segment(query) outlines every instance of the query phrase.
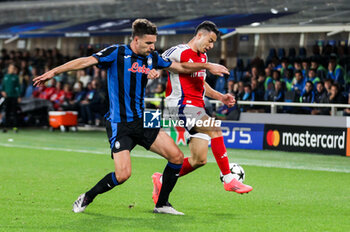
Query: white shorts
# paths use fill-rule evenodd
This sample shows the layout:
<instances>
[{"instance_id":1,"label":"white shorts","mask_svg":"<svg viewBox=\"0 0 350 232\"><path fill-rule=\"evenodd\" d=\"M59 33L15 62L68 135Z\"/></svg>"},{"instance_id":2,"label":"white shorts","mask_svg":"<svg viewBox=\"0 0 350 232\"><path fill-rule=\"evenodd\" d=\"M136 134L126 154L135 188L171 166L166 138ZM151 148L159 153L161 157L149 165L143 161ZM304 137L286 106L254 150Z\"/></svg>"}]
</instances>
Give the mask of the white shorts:
<instances>
[{"instance_id":1,"label":"white shorts","mask_svg":"<svg viewBox=\"0 0 350 232\"><path fill-rule=\"evenodd\" d=\"M184 126L187 132L186 135L187 138L199 138L210 141L211 139L209 135L202 133L190 133L191 129L195 126L195 122L202 119L205 115L209 117L206 113L204 108L190 105L177 105L177 101L167 101L166 99L166 106L169 114L169 118L170 118L177 121L181 120L184 122Z\"/></svg>"}]
</instances>

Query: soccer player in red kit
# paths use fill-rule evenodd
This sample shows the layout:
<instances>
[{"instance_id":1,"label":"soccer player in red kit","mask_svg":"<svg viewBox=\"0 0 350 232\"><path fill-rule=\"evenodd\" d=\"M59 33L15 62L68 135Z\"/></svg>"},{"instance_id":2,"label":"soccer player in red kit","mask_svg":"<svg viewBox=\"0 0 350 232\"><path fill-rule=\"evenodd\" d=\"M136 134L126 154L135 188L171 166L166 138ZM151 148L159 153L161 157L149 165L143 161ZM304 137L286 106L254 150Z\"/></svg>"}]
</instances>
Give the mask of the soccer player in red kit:
<instances>
[{"instance_id":1,"label":"soccer player in red kit","mask_svg":"<svg viewBox=\"0 0 350 232\"><path fill-rule=\"evenodd\" d=\"M172 120L182 120L186 129L190 135L190 140L189 145L191 152L191 156L184 159L183 165L178 176L183 176L204 165L207 160L208 144L210 139L213 154L220 169L223 175L224 187L225 191L233 191L239 193L246 193L251 191L252 187L239 182L230 171L229 164L221 128L214 123L209 123L209 127L204 125L205 120L213 120L206 114L204 106L204 95L214 99L218 100L231 107L235 104L235 100L233 96L229 94L222 94L214 90L205 82L206 72L204 69L191 74L181 74L170 72L167 85L166 94L166 103ZM195 35L187 44L182 44L171 48L164 52L162 56L176 62L196 62L207 63L207 57L206 52L213 48L215 42L220 34L218 29L214 23L209 21L204 21L196 28ZM162 176L159 172L152 175L154 187L153 194L153 201L156 202L162 185ZM192 123L199 120L204 123Z\"/></svg>"}]
</instances>

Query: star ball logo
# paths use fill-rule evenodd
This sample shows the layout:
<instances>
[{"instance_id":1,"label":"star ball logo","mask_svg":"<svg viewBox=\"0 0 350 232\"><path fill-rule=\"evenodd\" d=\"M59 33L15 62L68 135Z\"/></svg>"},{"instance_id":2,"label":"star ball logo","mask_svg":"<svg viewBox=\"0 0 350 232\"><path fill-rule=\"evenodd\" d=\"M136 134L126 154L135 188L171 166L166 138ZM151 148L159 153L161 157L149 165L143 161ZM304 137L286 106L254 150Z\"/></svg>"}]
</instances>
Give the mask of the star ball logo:
<instances>
[{"instance_id":1,"label":"star ball logo","mask_svg":"<svg viewBox=\"0 0 350 232\"><path fill-rule=\"evenodd\" d=\"M279 145L280 141L280 133L276 130L269 130L267 133L266 137L266 141L269 146L272 146L277 147Z\"/></svg>"},{"instance_id":2,"label":"star ball logo","mask_svg":"<svg viewBox=\"0 0 350 232\"><path fill-rule=\"evenodd\" d=\"M161 113L159 109L155 110L150 110L144 111L144 118L143 127L146 128L160 128L161 126Z\"/></svg>"}]
</instances>

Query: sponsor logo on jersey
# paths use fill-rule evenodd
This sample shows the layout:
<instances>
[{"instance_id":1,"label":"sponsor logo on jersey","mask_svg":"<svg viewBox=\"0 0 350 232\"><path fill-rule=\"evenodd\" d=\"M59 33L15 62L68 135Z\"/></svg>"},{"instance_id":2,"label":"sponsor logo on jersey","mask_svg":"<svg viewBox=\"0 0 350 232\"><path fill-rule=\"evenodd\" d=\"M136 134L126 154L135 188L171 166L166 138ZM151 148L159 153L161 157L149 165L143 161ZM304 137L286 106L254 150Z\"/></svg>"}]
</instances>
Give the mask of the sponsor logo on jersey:
<instances>
[{"instance_id":1,"label":"sponsor logo on jersey","mask_svg":"<svg viewBox=\"0 0 350 232\"><path fill-rule=\"evenodd\" d=\"M148 66L151 66L152 64L152 58L150 56L147 61Z\"/></svg>"},{"instance_id":2,"label":"sponsor logo on jersey","mask_svg":"<svg viewBox=\"0 0 350 232\"><path fill-rule=\"evenodd\" d=\"M150 71L151 70L144 65L141 66L137 63L139 62L135 62L131 65L133 66L127 70L130 71L134 73L137 73L135 72L139 73L148 74Z\"/></svg>"}]
</instances>

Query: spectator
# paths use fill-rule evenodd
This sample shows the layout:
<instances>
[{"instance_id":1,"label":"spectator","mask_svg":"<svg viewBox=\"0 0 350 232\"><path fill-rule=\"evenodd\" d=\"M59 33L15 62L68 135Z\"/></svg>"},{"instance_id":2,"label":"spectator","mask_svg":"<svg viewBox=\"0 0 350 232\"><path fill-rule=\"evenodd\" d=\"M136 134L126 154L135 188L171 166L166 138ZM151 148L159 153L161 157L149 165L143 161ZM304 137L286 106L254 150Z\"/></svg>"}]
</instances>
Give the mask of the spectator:
<instances>
[{"instance_id":1,"label":"spectator","mask_svg":"<svg viewBox=\"0 0 350 232\"><path fill-rule=\"evenodd\" d=\"M302 93L301 92L300 101L302 103L314 103L315 99L315 94L313 90L314 85L313 84L311 81L307 81L305 85L305 87ZM308 107L302 107L302 108L298 110L298 113L306 114L310 114L312 110L312 108Z\"/></svg>"},{"instance_id":2,"label":"spectator","mask_svg":"<svg viewBox=\"0 0 350 232\"><path fill-rule=\"evenodd\" d=\"M322 81L321 81L317 83L316 88L314 102L317 103L327 103L328 101L328 95L326 90ZM317 115L321 113L322 112L322 108L313 108L311 112L312 115Z\"/></svg>"},{"instance_id":3,"label":"spectator","mask_svg":"<svg viewBox=\"0 0 350 232\"><path fill-rule=\"evenodd\" d=\"M301 61L300 57L299 59L298 57L294 62L294 70L302 70Z\"/></svg>"},{"instance_id":4,"label":"spectator","mask_svg":"<svg viewBox=\"0 0 350 232\"><path fill-rule=\"evenodd\" d=\"M284 102L284 92L282 82L280 80L276 80L274 85L274 89L271 93L270 92L269 101L280 102Z\"/></svg>"},{"instance_id":5,"label":"spectator","mask_svg":"<svg viewBox=\"0 0 350 232\"><path fill-rule=\"evenodd\" d=\"M244 82L242 81L237 82L239 83L234 84L233 92L236 100L242 100L244 95Z\"/></svg>"},{"instance_id":6,"label":"spectator","mask_svg":"<svg viewBox=\"0 0 350 232\"><path fill-rule=\"evenodd\" d=\"M267 84L267 86L265 90L264 99L266 101L271 101L270 95L271 97L274 91L274 84L272 78L270 79L269 80Z\"/></svg>"},{"instance_id":7,"label":"spectator","mask_svg":"<svg viewBox=\"0 0 350 232\"><path fill-rule=\"evenodd\" d=\"M292 91L294 91L296 95L297 96L299 97L305 86L306 78L303 77L302 72L301 70L297 70L295 73L295 77L293 78L293 82Z\"/></svg>"},{"instance_id":8,"label":"spectator","mask_svg":"<svg viewBox=\"0 0 350 232\"><path fill-rule=\"evenodd\" d=\"M234 94L234 86L235 82L234 81L229 79L227 83L227 92L231 94Z\"/></svg>"},{"instance_id":9,"label":"spectator","mask_svg":"<svg viewBox=\"0 0 350 232\"><path fill-rule=\"evenodd\" d=\"M329 103L334 104L344 104L346 103L345 98L341 92L340 93L340 88L338 84L333 84L331 87L330 93L329 96Z\"/></svg>"},{"instance_id":10,"label":"spectator","mask_svg":"<svg viewBox=\"0 0 350 232\"><path fill-rule=\"evenodd\" d=\"M265 68L265 81L264 83L265 91L268 87L268 83L271 81L273 81L272 76L272 71L270 67L266 67L268 68Z\"/></svg>"},{"instance_id":11,"label":"spectator","mask_svg":"<svg viewBox=\"0 0 350 232\"><path fill-rule=\"evenodd\" d=\"M18 117L17 112L18 108L18 104L20 101L20 87L18 74L19 68L13 63L11 63L8 67L7 73L4 78L2 84L1 89L1 93L5 100L4 105L5 103L5 121L4 125L3 132L7 132L7 128L9 127L13 127L14 131L17 132L18 130Z\"/></svg>"},{"instance_id":12,"label":"spectator","mask_svg":"<svg viewBox=\"0 0 350 232\"><path fill-rule=\"evenodd\" d=\"M83 84L84 88L88 86L86 85L92 80L91 76L86 73L86 70L78 70L76 75L77 75L76 81L81 81Z\"/></svg>"},{"instance_id":13,"label":"spectator","mask_svg":"<svg viewBox=\"0 0 350 232\"><path fill-rule=\"evenodd\" d=\"M280 79L280 71L276 70L273 70L272 73L272 78L274 85L277 80L279 81Z\"/></svg>"},{"instance_id":14,"label":"spectator","mask_svg":"<svg viewBox=\"0 0 350 232\"><path fill-rule=\"evenodd\" d=\"M53 104L55 110L62 110L65 108L61 105L66 104L71 100L72 100L73 96L73 94L72 92L69 84L63 84L61 82L57 82L56 87L56 92L51 96L50 100ZM62 84L63 85L63 89L62 86Z\"/></svg>"},{"instance_id":15,"label":"spectator","mask_svg":"<svg viewBox=\"0 0 350 232\"><path fill-rule=\"evenodd\" d=\"M73 97L70 99L65 99L64 103L62 105L63 110L68 110L79 111L80 109L80 102L84 100L86 93L86 92L83 88L83 83L81 82L77 82L74 84L73 93ZM79 112L79 116L81 115Z\"/></svg>"},{"instance_id":16,"label":"spectator","mask_svg":"<svg viewBox=\"0 0 350 232\"><path fill-rule=\"evenodd\" d=\"M285 57L284 56L281 60L281 64L276 67L276 69L281 73L279 74L283 77L285 76L285 72L289 67L288 59Z\"/></svg>"},{"instance_id":17,"label":"spectator","mask_svg":"<svg viewBox=\"0 0 350 232\"><path fill-rule=\"evenodd\" d=\"M41 99L50 100L51 96L56 92L56 87L57 81L53 78L48 82L47 87L43 87L42 89L38 88L43 91L38 93L36 92L33 93L35 97L36 96L39 94L38 98L39 97Z\"/></svg>"},{"instance_id":18,"label":"spectator","mask_svg":"<svg viewBox=\"0 0 350 232\"><path fill-rule=\"evenodd\" d=\"M307 80L312 82L315 87L319 81L320 82L321 81L319 77L316 76L316 70L312 68L310 68L308 74L308 78Z\"/></svg>"},{"instance_id":19,"label":"spectator","mask_svg":"<svg viewBox=\"0 0 350 232\"><path fill-rule=\"evenodd\" d=\"M336 83L342 86L345 83L344 78L344 71L343 67L336 62L336 58L335 56L331 56L331 57L328 64L328 72L327 79L331 79Z\"/></svg>"},{"instance_id":20,"label":"spectator","mask_svg":"<svg viewBox=\"0 0 350 232\"><path fill-rule=\"evenodd\" d=\"M20 97L24 97L27 87L30 85L31 73L28 66L27 61L23 60L21 62L19 73L20 91Z\"/></svg>"},{"instance_id":21,"label":"spectator","mask_svg":"<svg viewBox=\"0 0 350 232\"><path fill-rule=\"evenodd\" d=\"M244 94L242 100L245 101L255 101L255 95L252 91L251 85L249 84L245 84L244 87Z\"/></svg>"},{"instance_id":22,"label":"spectator","mask_svg":"<svg viewBox=\"0 0 350 232\"><path fill-rule=\"evenodd\" d=\"M285 69L284 73L284 77L282 79L283 82L285 87L286 91L291 91L293 86L293 69L291 68L287 68L289 69Z\"/></svg>"},{"instance_id":23,"label":"spectator","mask_svg":"<svg viewBox=\"0 0 350 232\"><path fill-rule=\"evenodd\" d=\"M257 67L255 66L253 66L250 71L247 71L244 76L243 78L243 82L245 83L249 83L252 79L256 79L256 80L258 79L259 71Z\"/></svg>"},{"instance_id":24,"label":"spectator","mask_svg":"<svg viewBox=\"0 0 350 232\"><path fill-rule=\"evenodd\" d=\"M64 96L63 83L61 82L56 82L56 85L54 91L50 97L49 99L53 104L54 109L57 110L58 110L61 104L62 102L63 104Z\"/></svg>"},{"instance_id":25,"label":"spectator","mask_svg":"<svg viewBox=\"0 0 350 232\"><path fill-rule=\"evenodd\" d=\"M302 72L304 77L307 78L307 76L309 68L309 62L308 58L303 58L302 61Z\"/></svg>"},{"instance_id":26,"label":"spectator","mask_svg":"<svg viewBox=\"0 0 350 232\"><path fill-rule=\"evenodd\" d=\"M258 86L257 85L258 90L263 92L264 93L265 93L265 78L266 80L264 73L260 72L262 73L259 73L259 78L258 76L257 84ZM264 96L264 94L262 95ZM263 101L263 98L262 99Z\"/></svg>"},{"instance_id":27,"label":"spectator","mask_svg":"<svg viewBox=\"0 0 350 232\"><path fill-rule=\"evenodd\" d=\"M305 103L313 103L314 101L315 95L313 89L314 86L312 82L311 81L307 81L305 85L304 89L301 94L300 98L300 102Z\"/></svg>"},{"instance_id":28,"label":"spectator","mask_svg":"<svg viewBox=\"0 0 350 232\"><path fill-rule=\"evenodd\" d=\"M316 84L315 99L315 103L326 103L327 101L328 95L326 90L324 86L324 83L321 81Z\"/></svg>"},{"instance_id":29,"label":"spectator","mask_svg":"<svg viewBox=\"0 0 350 232\"><path fill-rule=\"evenodd\" d=\"M258 80L255 80L255 79L251 81L251 95L253 96L251 101L263 101L264 99L265 90L264 89L264 85L262 81L260 85L259 84ZM264 106L253 105L251 108L252 109L248 112L264 112Z\"/></svg>"},{"instance_id":30,"label":"spectator","mask_svg":"<svg viewBox=\"0 0 350 232\"><path fill-rule=\"evenodd\" d=\"M99 80L95 79L90 83L88 83L88 91L85 98L81 103L81 107L80 108L82 116L83 122L92 125L94 124L98 126L101 122L101 118L104 112L104 96L100 89L100 85Z\"/></svg>"},{"instance_id":31,"label":"spectator","mask_svg":"<svg viewBox=\"0 0 350 232\"><path fill-rule=\"evenodd\" d=\"M340 88L338 84L332 84L330 91L328 95L328 98L326 103L335 104L345 104L346 102L346 100L342 93L340 92ZM321 112L321 114L326 115L331 115L331 109L329 108L323 108Z\"/></svg>"},{"instance_id":32,"label":"spectator","mask_svg":"<svg viewBox=\"0 0 350 232\"><path fill-rule=\"evenodd\" d=\"M319 64L319 58L318 58L314 56L314 57L311 58L311 64L310 68L315 70L316 74L316 76L320 78L320 80L324 81L327 77L327 71L325 67L324 68L322 64Z\"/></svg>"},{"instance_id":33,"label":"spectator","mask_svg":"<svg viewBox=\"0 0 350 232\"><path fill-rule=\"evenodd\" d=\"M264 81L260 75L258 80L252 80L251 82L252 92L256 93L255 94L255 100L258 101L263 101L264 99L265 90L264 85ZM260 78L260 82L259 80Z\"/></svg>"},{"instance_id":34,"label":"spectator","mask_svg":"<svg viewBox=\"0 0 350 232\"><path fill-rule=\"evenodd\" d=\"M333 84L333 80L331 79L326 79L324 83L325 91L326 89L328 96L330 94L331 88Z\"/></svg>"}]
</instances>

